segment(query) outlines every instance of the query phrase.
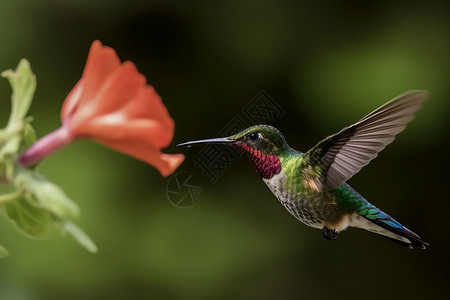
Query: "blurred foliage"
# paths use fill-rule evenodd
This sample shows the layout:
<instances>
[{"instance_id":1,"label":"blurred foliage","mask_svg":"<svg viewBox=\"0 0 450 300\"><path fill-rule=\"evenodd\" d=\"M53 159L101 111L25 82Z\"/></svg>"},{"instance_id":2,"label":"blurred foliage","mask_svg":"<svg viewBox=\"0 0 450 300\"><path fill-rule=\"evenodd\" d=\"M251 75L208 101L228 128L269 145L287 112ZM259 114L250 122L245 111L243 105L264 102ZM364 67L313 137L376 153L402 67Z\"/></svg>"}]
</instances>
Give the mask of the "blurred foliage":
<instances>
[{"instance_id":1,"label":"blurred foliage","mask_svg":"<svg viewBox=\"0 0 450 300\"><path fill-rule=\"evenodd\" d=\"M445 298L450 277L449 244L443 223L450 208L446 189L449 122L450 10L446 2L411 1L407 3L350 1L340 2L256 1L198 2L168 1L107 1L5 0L0 11L1 39L0 70L11 68L23 57L28 58L40 80L30 112L37 119L33 124L38 138L59 126L59 111L65 97L81 74L90 44L96 38L115 49L121 58L132 60L162 97L177 125L174 143L215 136L262 88L285 110L285 115L271 123L281 130L292 147L305 151L326 136L350 124L397 95L409 89L429 89L433 95L408 128L374 161L351 180L350 184L370 201L422 236L431 246L425 251L409 251L368 232L350 229L333 243L324 240L319 231L304 226L286 212L244 159L238 161L214 184L195 167L191 157L200 151L194 147L186 150L187 160L179 170L192 172L202 179L204 191L200 202L192 208L182 210L172 206L165 196L166 179L144 164L87 141L73 144L43 162L38 169L76 200L83 213L78 223L98 242L99 254L91 255L70 241L51 234L45 241L37 242L18 236L8 222L0 219L0 235L12 254L0 263L0 299L129 299L265 299L412 298ZM6 124L10 91L6 81L0 81L1 118ZM173 145L167 152L179 152Z\"/></svg>"},{"instance_id":2,"label":"blurred foliage","mask_svg":"<svg viewBox=\"0 0 450 300\"><path fill-rule=\"evenodd\" d=\"M82 245L92 252L96 252L96 246L84 232L70 221L78 214L78 208L58 186L50 182L43 176L34 170L34 167L26 168L21 164L17 163L19 153L29 148L36 140L34 130L30 124L32 118L27 116L28 110L31 105L36 86L36 77L33 73L29 63L26 59L22 59L15 70L7 70L0 74L10 82L12 91L11 102L11 113L6 127L0 130L0 210L16 227L21 232L29 237L39 238L44 236L50 228L56 227L70 234ZM6 256L9 252L1 245L0 250L0 257Z\"/></svg>"}]
</instances>

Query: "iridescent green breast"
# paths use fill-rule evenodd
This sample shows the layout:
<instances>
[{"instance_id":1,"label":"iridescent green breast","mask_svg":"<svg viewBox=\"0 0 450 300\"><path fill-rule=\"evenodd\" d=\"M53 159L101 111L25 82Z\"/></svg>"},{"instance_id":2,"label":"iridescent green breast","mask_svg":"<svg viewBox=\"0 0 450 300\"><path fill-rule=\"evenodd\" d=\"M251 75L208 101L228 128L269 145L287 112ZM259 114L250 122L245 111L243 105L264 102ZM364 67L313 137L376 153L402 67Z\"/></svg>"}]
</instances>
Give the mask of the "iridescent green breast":
<instances>
[{"instance_id":1,"label":"iridescent green breast","mask_svg":"<svg viewBox=\"0 0 450 300\"><path fill-rule=\"evenodd\" d=\"M288 211L295 217L307 225L314 227L319 228L326 224L337 224L341 222L343 217L355 211L355 207L360 203L353 193L352 189L345 185L335 190L329 191L319 191L309 184L308 180L300 166L302 165L302 154L298 154L287 157L281 159L282 168L279 174L268 180L264 180L273 193Z\"/></svg>"}]
</instances>

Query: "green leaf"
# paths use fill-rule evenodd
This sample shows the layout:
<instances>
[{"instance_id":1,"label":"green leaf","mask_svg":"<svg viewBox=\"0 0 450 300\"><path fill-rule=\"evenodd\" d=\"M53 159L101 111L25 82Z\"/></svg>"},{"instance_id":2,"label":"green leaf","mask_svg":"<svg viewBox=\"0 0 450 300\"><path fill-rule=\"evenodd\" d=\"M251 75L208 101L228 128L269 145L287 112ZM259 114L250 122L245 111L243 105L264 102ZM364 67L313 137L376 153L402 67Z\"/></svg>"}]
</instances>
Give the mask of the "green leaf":
<instances>
[{"instance_id":1,"label":"green leaf","mask_svg":"<svg viewBox=\"0 0 450 300\"><path fill-rule=\"evenodd\" d=\"M5 257L9 255L9 254L8 250L1 245L0 246L0 259Z\"/></svg>"},{"instance_id":2,"label":"green leaf","mask_svg":"<svg viewBox=\"0 0 450 300\"><path fill-rule=\"evenodd\" d=\"M3 204L11 202L16 201L22 197L23 197L23 193L22 192L14 191L13 192L1 194L0 197L0 204Z\"/></svg>"},{"instance_id":3,"label":"green leaf","mask_svg":"<svg viewBox=\"0 0 450 300\"><path fill-rule=\"evenodd\" d=\"M23 195L15 201L10 201L5 204L5 209L7 217L12 221L21 232L28 236L36 238L42 237L46 233L53 222L52 218L50 214L47 210L33 206L27 201Z\"/></svg>"},{"instance_id":4,"label":"green leaf","mask_svg":"<svg viewBox=\"0 0 450 300\"><path fill-rule=\"evenodd\" d=\"M92 253L96 253L98 251L97 247L90 237L87 234L74 224L70 222L66 222L63 226L63 230L68 233L81 245L90 252Z\"/></svg>"},{"instance_id":5,"label":"green leaf","mask_svg":"<svg viewBox=\"0 0 450 300\"><path fill-rule=\"evenodd\" d=\"M21 122L26 115L31 104L35 90L36 86L36 78L32 71L29 63L26 59L22 59L17 66L16 70L7 70L1 73L1 75L9 80L12 90L12 95L11 99L12 105L10 118L8 122L8 127L13 126L17 123Z\"/></svg>"},{"instance_id":6,"label":"green leaf","mask_svg":"<svg viewBox=\"0 0 450 300\"><path fill-rule=\"evenodd\" d=\"M17 189L20 190L25 189L28 193L24 195L30 203L37 207L45 208L56 216L61 219L73 218L78 215L79 211L78 206L73 202L70 199L63 191L60 187L48 181L42 176L30 170L22 168L19 173L15 178L14 183Z\"/></svg>"},{"instance_id":7,"label":"green leaf","mask_svg":"<svg viewBox=\"0 0 450 300\"><path fill-rule=\"evenodd\" d=\"M50 182L46 181L38 181L33 183L30 187L32 194L32 198L36 200L43 207L47 209L54 214L62 219L71 218L75 217L79 211L77 205L73 202L70 199L63 191L60 187Z\"/></svg>"},{"instance_id":8,"label":"green leaf","mask_svg":"<svg viewBox=\"0 0 450 300\"><path fill-rule=\"evenodd\" d=\"M5 143L0 149L0 160L3 161L9 160L7 161L12 162L15 158L16 157L19 150L19 146L22 138L20 135L20 132L17 132L7 139Z\"/></svg>"},{"instance_id":9,"label":"green leaf","mask_svg":"<svg viewBox=\"0 0 450 300\"><path fill-rule=\"evenodd\" d=\"M36 136L34 128L31 125L29 121L25 121L25 124L23 132L23 137L20 144L19 148L19 152L21 152L27 149L33 145L36 141Z\"/></svg>"},{"instance_id":10,"label":"green leaf","mask_svg":"<svg viewBox=\"0 0 450 300\"><path fill-rule=\"evenodd\" d=\"M26 59L22 59L15 70L7 70L1 73L1 75L9 80L12 89L11 104L11 112L8 123L5 129L0 130L0 159L2 162L6 160L14 161L18 154L19 148L23 138L24 131L30 120L24 120L32 101L36 87L36 78L32 71L29 63ZM28 129L27 135L30 134Z\"/></svg>"}]
</instances>

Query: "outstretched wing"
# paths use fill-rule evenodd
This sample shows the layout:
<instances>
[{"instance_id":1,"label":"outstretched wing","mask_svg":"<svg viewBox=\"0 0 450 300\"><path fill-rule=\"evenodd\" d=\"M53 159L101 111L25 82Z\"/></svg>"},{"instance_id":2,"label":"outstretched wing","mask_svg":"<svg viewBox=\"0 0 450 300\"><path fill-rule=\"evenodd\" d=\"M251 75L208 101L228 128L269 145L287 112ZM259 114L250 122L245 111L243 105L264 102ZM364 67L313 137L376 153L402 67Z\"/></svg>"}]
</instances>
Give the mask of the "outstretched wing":
<instances>
[{"instance_id":1,"label":"outstretched wing","mask_svg":"<svg viewBox=\"0 0 450 300\"><path fill-rule=\"evenodd\" d=\"M343 129L339 132L326 138L320 142L305 154L305 159L304 174L310 186L320 191L334 189L350 178L377 156L378 153L394 140L396 135L405 129L406 125L414 118L414 113L421 108L423 102L427 100L429 96L428 91L409 91L395 98L366 116L356 123Z\"/></svg>"}]
</instances>

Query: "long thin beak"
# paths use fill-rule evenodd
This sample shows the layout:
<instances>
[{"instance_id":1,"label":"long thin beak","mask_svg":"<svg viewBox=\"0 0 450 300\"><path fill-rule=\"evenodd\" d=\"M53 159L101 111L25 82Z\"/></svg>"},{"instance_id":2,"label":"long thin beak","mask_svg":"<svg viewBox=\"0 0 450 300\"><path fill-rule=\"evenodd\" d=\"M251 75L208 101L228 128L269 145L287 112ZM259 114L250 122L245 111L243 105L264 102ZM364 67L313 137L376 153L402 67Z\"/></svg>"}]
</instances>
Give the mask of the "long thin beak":
<instances>
[{"instance_id":1,"label":"long thin beak","mask_svg":"<svg viewBox=\"0 0 450 300\"><path fill-rule=\"evenodd\" d=\"M211 143L222 144L233 143L234 141L234 140L227 138L212 138L210 139L205 139L193 141L190 141L176 145L176 147L180 147L185 146L189 147L193 145L207 144Z\"/></svg>"}]
</instances>

